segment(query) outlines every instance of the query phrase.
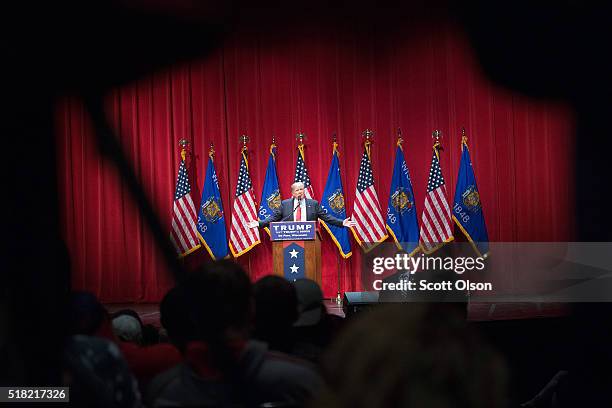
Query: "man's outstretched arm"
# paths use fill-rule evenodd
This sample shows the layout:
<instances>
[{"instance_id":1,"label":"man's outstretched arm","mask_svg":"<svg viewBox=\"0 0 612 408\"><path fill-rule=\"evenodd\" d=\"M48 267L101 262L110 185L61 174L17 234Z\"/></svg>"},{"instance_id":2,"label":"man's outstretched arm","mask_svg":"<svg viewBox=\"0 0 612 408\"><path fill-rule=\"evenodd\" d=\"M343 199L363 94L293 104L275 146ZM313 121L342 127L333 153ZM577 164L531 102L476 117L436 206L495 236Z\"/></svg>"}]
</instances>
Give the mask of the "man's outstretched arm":
<instances>
[{"instance_id":1,"label":"man's outstretched arm","mask_svg":"<svg viewBox=\"0 0 612 408\"><path fill-rule=\"evenodd\" d=\"M349 218L342 220L331 215L325 212L322 208L319 203L317 203L316 210L316 214L318 218L329 224L341 227L343 226L348 227L352 227L357 224Z\"/></svg>"},{"instance_id":2,"label":"man's outstretched arm","mask_svg":"<svg viewBox=\"0 0 612 408\"><path fill-rule=\"evenodd\" d=\"M257 228L255 227L263 228L268 227L270 222L274 222L279 221L282 217L282 213L279 211L275 211L272 215L265 219L260 221L258 220L254 220L250 221L247 223L247 227L252 228Z\"/></svg>"}]
</instances>

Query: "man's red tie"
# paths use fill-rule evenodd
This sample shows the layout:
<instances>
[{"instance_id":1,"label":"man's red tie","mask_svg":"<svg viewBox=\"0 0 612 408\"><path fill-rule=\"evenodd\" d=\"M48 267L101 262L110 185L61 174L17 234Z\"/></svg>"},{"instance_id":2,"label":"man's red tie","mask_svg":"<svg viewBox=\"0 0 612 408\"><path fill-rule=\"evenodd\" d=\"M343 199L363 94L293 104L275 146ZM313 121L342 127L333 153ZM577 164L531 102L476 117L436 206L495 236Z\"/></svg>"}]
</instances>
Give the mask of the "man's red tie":
<instances>
[{"instance_id":1,"label":"man's red tie","mask_svg":"<svg viewBox=\"0 0 612 408\"><path fill-rule=\"evenodd\" d=\"M295 220L297 221L301 221L301 212L302 208L301 207L301 203L300 203L296 211L296 216Z\"/></svg>"}]
</instances>

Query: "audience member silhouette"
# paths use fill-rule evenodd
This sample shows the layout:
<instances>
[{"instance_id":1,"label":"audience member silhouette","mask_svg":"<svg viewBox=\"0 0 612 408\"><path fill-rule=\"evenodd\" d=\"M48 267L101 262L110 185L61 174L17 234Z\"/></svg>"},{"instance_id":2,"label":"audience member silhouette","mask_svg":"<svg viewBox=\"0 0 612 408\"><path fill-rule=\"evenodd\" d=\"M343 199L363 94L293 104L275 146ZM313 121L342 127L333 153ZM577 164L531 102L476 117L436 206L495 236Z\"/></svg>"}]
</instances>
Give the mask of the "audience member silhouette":
<instances>
[{"instance_id":1,"label":"audience member silhouette","mask_svg":"<svg viewBox=\"0 0 612 408\"><path fill-rule=\"evenodd\" d=\"M95 295L89 292L82 291L78 291L70 294L68 310L67 323L69 334L79 334L91 336L96 334L96 333L108 318L108 314L105 308L98 300Z\"/></svg>"},{"instance_id":2,"label":"audience member silhouette","mask_svg":"<svg viewBox=\"0 0 612 408\"><path fill-rule=\"evenodd\" d=\"M318 364L319 358L324 349L330 344L335 333L340 329L342 318L337 316L328 314L325 306L323 302L323 294L321 289L317 283L309 279L298 279L294 283L297 292L299 317L294 326L294 344L292 354Z\"/></svg>"},{"instance_id":3,"label":"audience member silhouette","mask_svg":"<svg viewBox=\"0 0 612 408\"><path fill-rule=\"evenodd\" d=\"M179 363L182 359L179 352L173 345L160 343L143 347L142 334L142 327L140 318L136 312L130 309L124 309L109 315L104 307L93 294L86 292L74 292L69 303L69 334L78 334L106 339L117 344L131 371L137 379L142 390L153 377ZM92 350L101 349L101 346L95 346ZM76 350L84 350L80 346ZM111 316L115 317L111 323ZM84 341L90 341L85 339L79 345Z\"/></svg>"},{"instance_id":4,"label":"audience member silhouette","mask_svg":"<svg viewBox=\"0 0 612 408\"><path fill-rule=\"evenodd\" d=\"M189 307L186 301L185 296L181 287L174 287L167 292L160 304L160 322L170 342L176 346L183 353L188 342L195 339L195 327Z\"/></svg>"},{"instance_id":5,"label":"audience member silhouette","mask_svg":"<svg viewBox=\"0 0 612 408\"><path fill-rule=\"evenodd\" d=\"M293 284L281 277L277 276L269 275L258 280L253 286L255 303L255 325L253 335L254 338L267 343L270 349L290 353L293 344L292 333L293 323L297 320L298 314L298 304L296 290Z\"/></svg>"},{"instance_id":6,"label":"audience member silhouette","mask_svg":"<svg viewBox=\"0 0 612 408\"><path fill-rule=\"evenodd\" d=\"M151 333L145 338L146 331L156 330L150 325L144 325L139 315L133 309L123 309L113 314L114 317L112 321L114 333L119 340L118 345L128 364L138 381L141 390L144 391L152 379L157 375L165 371L179 363L182 359L179 349L172 344L153 341Z\"/></svg>"},{"instance_id":7,"label":"audience member silhouette","mask_svg":"<svg viewBox=\"0 0 612 408\"><path fill-rule=\"evenodd\" d=\"M142 346L153 346L160 343L160 335L159 331L153 324L147 323L142 326Z\"/></svg>"},{"instance_id":8,"label":"audience member silhouette","mask_svg":"<svg viewBox=\"0 0 612 408\"><path fill-rule=\"evenodd\" d=\"M139 317L135 317L131 314L124 313L112 318L112 326L115 334L118 339L124 342L129 342L138 345L142 345L142 323Z\"/></svg>"},{"instance_id":9,"label":"audience member silhouette","mask_svg":"<svg viewBox=\"0 0 612 408\"><path fill-rule=\"evenodd\" d=\"M185 348L183 363L156 377L152 382L147 393L147 400L152 407L173 405L202 406L260 406L264 404L282 404L286 406L303 406L323 384L316 372L304 363L281 353L270 353L265 343L249 340L249 334L253 317L252 284L243 269L236 263L229 261L220 261L205 265L188 275L181 286L194 326L194 341L190 341Z\"/></svg>"},{"instance_id":10,"label":"audience member silhouette","mask_svg":"<svg viewBox=\"0 0 612 408\"><path fill-rule=\"evenodd\" d=\"M103 305L99 301L94 294L84 291L71 292L68 304L67 335L82 335L100 337L115 342L119 342L114 333L111 320L111 316Z\"/></svg>"},{"instance_id":11,"label":"audience member silhouette","mask_svg":"<svg viewBox=\"0 0 612 408\"><path fill-rule=\"evenodd\" d=\"M91 336L75 335L67 339L63 356L63 386L69 387L70 394L69 396L71 407L103 408L111 407L120 408L138 408L142 406L137 381L132 375L116 344L106 339Z\"/></svg>"},{"instance_id":12,"label":"audience member silhouette","mask_svg":"<svg viewBox=\"0 0 612 408\"><path fill-rule=\"evenodd\" d=\"M506 374L505 364L498 353L488 346L457 311L456 307L443 304L412 303L380 305L367 313L355 316L323 357L323 370L328 386L316 402L317 407L349 408L424 407L449 408L463 407L478 408L493 408L506 406L505 382Z\"/></svg>"}]
</instances>

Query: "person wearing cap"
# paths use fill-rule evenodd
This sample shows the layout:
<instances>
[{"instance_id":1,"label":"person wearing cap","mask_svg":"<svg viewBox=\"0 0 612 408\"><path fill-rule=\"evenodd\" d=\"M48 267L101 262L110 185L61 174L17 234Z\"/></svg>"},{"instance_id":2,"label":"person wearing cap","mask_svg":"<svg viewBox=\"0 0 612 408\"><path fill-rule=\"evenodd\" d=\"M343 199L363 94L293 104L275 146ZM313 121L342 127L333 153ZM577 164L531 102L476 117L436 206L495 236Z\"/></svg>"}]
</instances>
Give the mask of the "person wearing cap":
<instances>
[{"instance_id":1,"label":"person wearing cap","mask_svg":"<svg viewBox=\"0 0 612 408\"><path fill-rule=\"evenodd\" d=\"M315 281L308 279L299 279L293 282L296 289L298 300L298 318L294 325L294 343L292 354L301 358L317 363L321 354L331 342L341 323L342 318L328 314L325 306L323 302L323 294L321 288Z\"/></svg>"}]
</instances>

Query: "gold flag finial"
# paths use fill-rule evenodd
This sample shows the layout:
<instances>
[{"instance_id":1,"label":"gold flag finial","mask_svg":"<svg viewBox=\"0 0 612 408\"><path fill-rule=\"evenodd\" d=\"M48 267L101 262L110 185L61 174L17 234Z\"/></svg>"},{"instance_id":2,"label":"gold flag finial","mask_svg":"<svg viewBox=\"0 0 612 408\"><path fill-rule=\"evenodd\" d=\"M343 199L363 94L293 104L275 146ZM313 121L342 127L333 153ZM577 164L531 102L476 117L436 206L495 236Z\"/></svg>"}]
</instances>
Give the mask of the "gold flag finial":
<instances>
[{"instance_id":1,"label":"gold flag finial","mask_svg":"<svg viewBox=\"0 0 612 408\"><path fill-rule=\"evenodd\" d=\"M374 136L374 132L369 129L367 129L362 132L362 136L366 139L366 142L369 142L372 137Z\"/></svg>"},{"instance_id":2,"label":"gold flag finial","mask_svg":"<svg viewBox=\"0 0 612 408\"><path fill-rule=\"evenodd\" d=\"M246 134L242 134L239 139L242 143L243 144L243 148L246 147L247 144L250 139Z\"/></svg>"},{"instance_id":3,"label":"gold flag finial","mask_svg":"<svg viewBox=\"0 0 612 408\"><path fill-rule=\"evenodd\" d=\"M437 156L439 154L438 152L441 148L440 138L442 134L443 133L438 130L434 130L432 133L432 138L434 139L434 143L433 148Z\"/></svg>"},{"instance_id":4,"label":"gold flag finial","mask_svg":"<svg viewBox=\"0 0 612 408\"><path fill-rule=\"evenodd\" d=\"M369 129L367 129L362 132L362 137L365 138L364 147L367 154L368 158L370 158L370 150L372 141L371 140L374 134L374 132Z\"/></svg>"},{"instance_id":5,"label":"gold flag finial","mask_svg":"<svg viewBox=\"0 0 612 408\"><path fill-rule=\"evenodd\" d=\"M439 143L439 140L442 134L439 130L434 130L432 133L432 138L434 139L435 143Z\"/></svg>"},{"instance_id":6,"label":"gold flag finial","mask_svg":"<svg viewBox=\"0 0 612 408\"><path fill-rule=\"evenodd\" d=\"M397 146L401 147L403 142L402 133L400 126L399 128L398 126L397 137Z\"/></svg>"},{"instance_id":7,"label":"gold flag finial","mask_svg":"<svg viewBox=\"0 0 612 408\"><path fill-rule=\"evenodd\" d=\"M296 140L298 141L299 145L303 145L303 142L306 137L306 134L305 134L300 131L296 135Z\"/></svg>"},{"instance_id":8,"label":"gold flag finial","mask_svg":"<svg viewBox=\"0 0 612 408\"><path fill-rule=\"evenodd\" d=\"M338 147L337 138L336 132L335 131L332 135L332 146L333 152L337 153L339 157Z\"/></svg>"},{"instance_id":9,"label":"gold flag finial","mask_svg":"<svg viewBox=\"0 0 612 408\"><path fill-rule=\"evenodd\" d=\"M467 150L467 139L468 139L466 135L465 128L466 127L462 127L461 148L462 152L465 147Z\"/></svg>"},{"instance_id":10,"label":"gold flag finial","mask_svg":"<svg viewBox=\"0 0 612 408\"><path fill-rule=\"evenodd\" d=\"M272 142L270 146L269 153L275 156L275 148L277 147L275 137L275 135L272 135Z\"/></svg>"},{"instance_id":11,"label":"gold flag finial","mask_svg":"<svg viewBox=\"0 0 612 408\"><path fill-rule=\"evenodd\" d=\"M189 144L189 141L186 139L185 138L181 138L178 143L181 148L181 157L184 162L186 158L187 148Z\"/></svg>"},{"instance_id":12,"label":"gold flag finial","mask_svg":"<svg viewBox=\"0 0 612 408\"><path fill-rule=\"evenodd\" d=\"M248 150L247 143L249 142L250 138L246 134L242 134L239 138L240 142L242 143L241 152L245 154Z\"/></svg>"},{"instance_id":13,"label":"gold flag finial","mask_svg":"<svg viewBox=\"0 0 612 408\"><path fill-rule=\"evenodd\" d=\"M461 140L462 144L466 144L467 146L467 138L466 134L465 127L462 127L462 136Z\"/></svg>"}]
</instances>

